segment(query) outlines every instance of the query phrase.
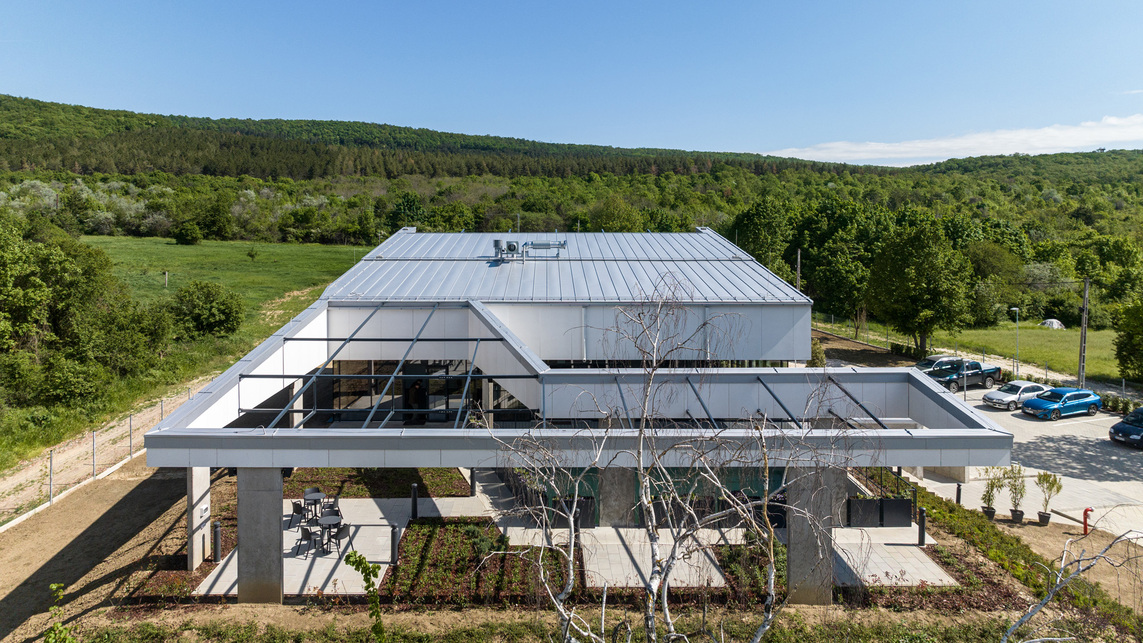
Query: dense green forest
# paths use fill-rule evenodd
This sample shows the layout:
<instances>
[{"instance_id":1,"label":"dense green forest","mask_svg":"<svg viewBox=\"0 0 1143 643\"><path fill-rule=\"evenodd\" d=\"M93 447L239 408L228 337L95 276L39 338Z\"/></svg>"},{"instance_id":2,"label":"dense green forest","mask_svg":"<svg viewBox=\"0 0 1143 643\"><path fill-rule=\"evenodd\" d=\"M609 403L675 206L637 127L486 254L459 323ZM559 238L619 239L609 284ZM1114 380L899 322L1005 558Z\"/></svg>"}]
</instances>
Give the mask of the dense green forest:
<instances>
[{"instance_id":1,"label":"dense green forest","mask_svg":"<svg viewBox=\"0 0 1143 643\"><path fill-rule=\"evenodd\" d=\"M698 225L713 227L790 281L800 252L802 285L819 311L851 319L856 329L869 316L892 325L922 348L933 331L995 325L1018 305L1023 319L1054 317L1069 325L1079 324L1082 280L1092 282L1091 324L1098 329L1116 326L1123 310L1137 310L1143 287L1143 151L1098 151L1087 153L969 158L910 168L859 167L750 155L554 144L362 123L188 118L94 109L0 96L0 416L0 423L34 427L37 408L50 416L58 406L98 398L100 387L68 382L99 382L156 368L143 346L178 346L180 330L168 326L170 307L145 308L131 301L106 268L107 258L75 240L82 234L238 241L374 245L404 225L426 230L535 231L687 231Z\"/></svg>"}]
</instances>

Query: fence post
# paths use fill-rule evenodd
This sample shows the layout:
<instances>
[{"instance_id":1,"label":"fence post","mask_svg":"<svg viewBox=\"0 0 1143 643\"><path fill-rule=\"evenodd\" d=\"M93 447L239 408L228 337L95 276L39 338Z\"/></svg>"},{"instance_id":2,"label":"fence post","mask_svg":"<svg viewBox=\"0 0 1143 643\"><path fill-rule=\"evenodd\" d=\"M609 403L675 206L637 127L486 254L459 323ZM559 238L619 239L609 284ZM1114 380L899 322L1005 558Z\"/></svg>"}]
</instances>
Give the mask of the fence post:
<instances>
[{"instance_id":1,"label":"fence post","mask_svg":"<svg viewBox=\"0 0 1143 643\"><path fill-rule=\"evenodd\" d=\"M96 433L94 429L91 434L92 440L92 478L94 479L96 476Z\"/></svg>"},{"instance_id":2,"label":"fence post","mask_svg":"<svg viewBox=\"0 0 1143 643\"><path fill-rule=\"evenodd\" d=\"M49 505L52 505L54 501L54 491L53 487L54 483L54 449L49 450Z\"/></svg>"},{"instance_id":3,"label":"fence post","mask_svg":"<svg viewBox=\"0 0 1143 643\"><path fill-rule=\"evenodd\" d=\"M129 414L129 456L133 454L133 414Z\"/></svg>"},{"instance_id":4,"label":"fence post","mask_svg":"<svg viewBox=\"0 0 1143 643\"><path fill-rule=\"evenodd\" d=\"M164 402L165 402L161 397L160 402L160 419L162 420L164 417Z\"/></svg>"}]
</instances>

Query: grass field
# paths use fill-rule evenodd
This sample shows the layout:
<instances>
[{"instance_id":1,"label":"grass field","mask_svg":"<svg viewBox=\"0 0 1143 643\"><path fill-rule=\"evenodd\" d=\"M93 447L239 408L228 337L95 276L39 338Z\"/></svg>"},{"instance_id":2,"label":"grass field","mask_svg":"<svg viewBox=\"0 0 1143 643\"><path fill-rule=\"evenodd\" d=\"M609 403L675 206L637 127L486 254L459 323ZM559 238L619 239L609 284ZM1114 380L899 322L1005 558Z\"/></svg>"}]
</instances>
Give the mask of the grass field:
<instances>
[{"instance_id":1,"label":"grass field","mask_svg":"<svg viewBox=\"0 0 1143 643\"><path fill-rule=\"evenodd\" d=\"M194 279L220 282L241 293L247 305L247 313L254 313L261 304L281 297L286 293L325 284L337 278L368 250L358 246L328 246L308 244L252 244L248 242L204 241L201 245L181 246L168 239L98 236L87 236L82 238L85 243L104 250L114 262L114 274L129 285L135 299L146 304L171 294ZM258 253L253 261L247 254L252 247ZM168 284L164 288L164 271L168 271Z\"/></svg>"},{"instance_id":2,"label":"grass field","mask_svg":"<svg viewBox=\"0 0 1143 643\"><path fill-rule=\"evenodd\" d=\"M1021 320L1019 335L1019 357L1021 362L1039 369L1046 364L1050 370L1077 375L1078 371L1080 329L1051 330L1037 326L1037 322ZM934 353L955 350L960 353L979 356L982 351L990 355L1000 355L1010 360L1000 366L1012 368L1011 360L1016 358L1017 335L1015 323L1005 323L993 328L983 329L967 329L955 334L939 331L932 339ZM1088 377L1118 383L1119 374L1113 344L1115 332L1111 330L1088 330L1086 373ZM892 343L912 345L911 339L892 331L887 335L885 325L870 320L867 329L862 330L857 339L876 345L886 346L886 337ZM848 338L853 338L853 327L840 319L830 320L829 316L815 315L814 325Z\"/></svg>"},{"instance_id":3,"label":"grass field","mask_svg":"<svg viewBox=\"0 0 1143 643\"><path fill-rule=\"evenodd\" d=\"M20 409L10 412L9 421L0 426L0 472L46 448L126 414L139 405L182 388L185 383L206 374L225 369L319 297L324 286L345 272L367 249L360 247L276 244L256 246L257 255L253 262L247 254L252 245L244 242L208 242L195 246L179 246L163 238L84 237L82 241L104 250L113 261L113 273L127 284L135 299L145 304L171 298L177 289L195 279L217 281L240 293L246 304L246 318L239 331L228 337L211 337L172 343L161 361L147 373L112 380L99 403L82 408L58 405L45 409ZM169 284L164 288L164 271L169 273Z\"/></svg>"},{"instance_id":4,"label":"grass field","mask_svg":"<svg viewBox=\"0 0 1143 643\"><path fill-rule=\"evenodd\" d=\"M1080 329L1053 330L1037 326L1034 322L1021 322L1019 333L1019 358L1022 363L1042 367L1046 364L1050 370L1078 375ZM979 352L983 348L988 354L999 355L1014 358L1016 354L1016 324L1008 323L995 328L962 331L956 336L945 333L939 334L934 338L938 346L957 347L963 352ZM1090 377L1111 381L1120 377L1113 344L1115 332L1111 330L1088 330L1087 338L1086 375ZM1008 369L1012 364L1004 364Z\"/></svg>"}]
</instances>

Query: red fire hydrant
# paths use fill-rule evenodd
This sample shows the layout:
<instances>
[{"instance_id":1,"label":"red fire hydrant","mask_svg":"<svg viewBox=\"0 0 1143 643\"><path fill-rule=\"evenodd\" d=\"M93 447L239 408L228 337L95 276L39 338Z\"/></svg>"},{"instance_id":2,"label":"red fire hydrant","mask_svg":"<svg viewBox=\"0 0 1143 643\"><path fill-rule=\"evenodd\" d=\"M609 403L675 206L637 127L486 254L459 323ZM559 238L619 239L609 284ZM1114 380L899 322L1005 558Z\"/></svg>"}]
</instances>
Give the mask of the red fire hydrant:
<instances>
[{"instance_id":1,"label":"red fire hydrant","mask_svg":"<svg viewBox=\"0 0 1143 643\"><path fill-rule=\"evenodd\" d=\"M1093 511L1093 507L1086 507L1083 512L1083 532L1086 536L1089 532L1089 522L1088 524L1089 514Z\"/></svg>"}]
</instances>

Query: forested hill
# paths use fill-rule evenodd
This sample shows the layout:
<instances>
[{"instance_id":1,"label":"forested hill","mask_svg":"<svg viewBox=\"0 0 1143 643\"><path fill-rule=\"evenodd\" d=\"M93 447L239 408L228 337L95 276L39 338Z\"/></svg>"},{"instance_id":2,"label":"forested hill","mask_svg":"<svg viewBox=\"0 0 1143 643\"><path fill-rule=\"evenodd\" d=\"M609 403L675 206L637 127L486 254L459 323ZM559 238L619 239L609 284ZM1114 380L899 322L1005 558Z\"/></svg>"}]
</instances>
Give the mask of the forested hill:
<instances>
[{"instance_id":1,"label":"forested hill","mask_svg":"<svg viewBox=\"0 0 1143 643\"><path fill-rule=\"evenodd\" d=\"M790 169L833 172L880 173L884 168L858 167L748 154L547 143L514 138L467 135L381 124L342 121L219 119L148 114L75 106L0 95L0 169L66 171L80 174L166 172L177 174L200 174L308 179L344 175L397 177L401 175L458 176L489 174L503 176L584 176L592 172L622 175L665 172L686 173L705 172L717 163L740 167L758 175Z\"/></svg>"}]
</instances>

